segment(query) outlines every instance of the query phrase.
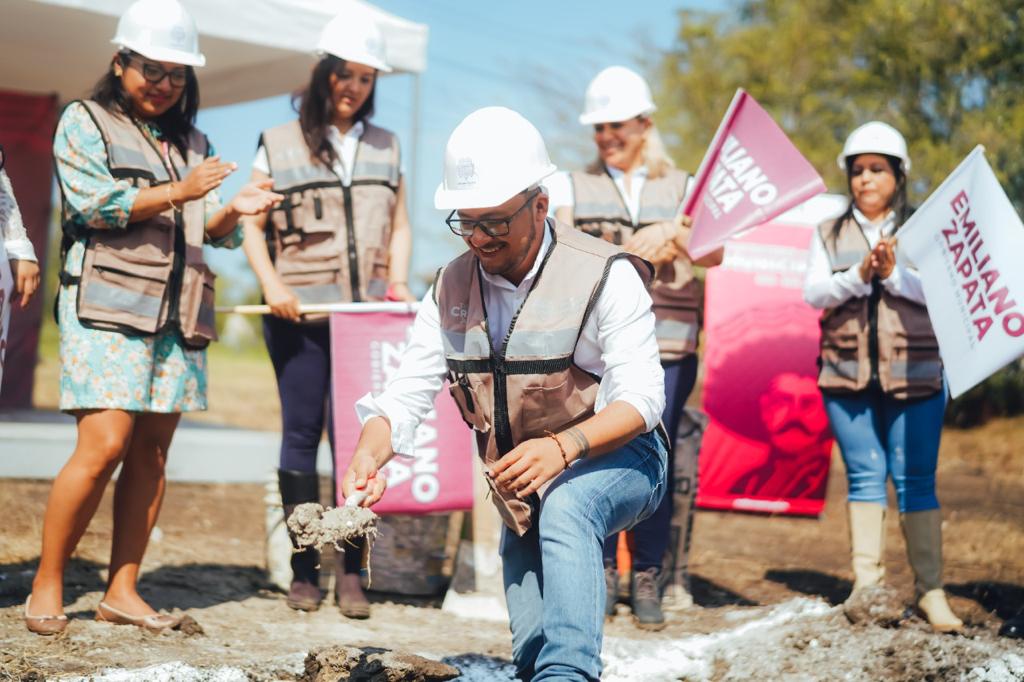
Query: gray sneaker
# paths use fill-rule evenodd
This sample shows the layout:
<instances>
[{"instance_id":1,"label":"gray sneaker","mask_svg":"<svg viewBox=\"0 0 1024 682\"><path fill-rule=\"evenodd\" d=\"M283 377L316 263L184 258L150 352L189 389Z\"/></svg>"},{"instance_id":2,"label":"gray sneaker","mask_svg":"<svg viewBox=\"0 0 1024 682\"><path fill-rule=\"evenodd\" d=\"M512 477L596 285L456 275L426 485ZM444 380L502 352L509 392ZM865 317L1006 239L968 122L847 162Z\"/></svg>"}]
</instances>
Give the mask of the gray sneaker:
<instances>
[{"instance_id":1,"label":"gray sneaker","mask_svg":"<svg viewBox=\"0 0 1024 682\"><path fill-rule=\"evenodd\" d=\"M642 571L633 571L631 583L631 603L633 614L638 626L644 629L658 630L664 627L665 620L661 605L659 586L659 570L656 566Z\"/></svg>"},{"instance_id":2,"label":"gray sneaker","mask_svg":"<svg viewBox=\"0 0 1024 682\"><path fill-rule=\"evenodd\" d=\"M605 567L606 599L605 614L609 617L615 616L616 611L616 606L618 599L618 594L619 576L617 570L613 565L609 567Z\"/></svg>"}]
</instances>

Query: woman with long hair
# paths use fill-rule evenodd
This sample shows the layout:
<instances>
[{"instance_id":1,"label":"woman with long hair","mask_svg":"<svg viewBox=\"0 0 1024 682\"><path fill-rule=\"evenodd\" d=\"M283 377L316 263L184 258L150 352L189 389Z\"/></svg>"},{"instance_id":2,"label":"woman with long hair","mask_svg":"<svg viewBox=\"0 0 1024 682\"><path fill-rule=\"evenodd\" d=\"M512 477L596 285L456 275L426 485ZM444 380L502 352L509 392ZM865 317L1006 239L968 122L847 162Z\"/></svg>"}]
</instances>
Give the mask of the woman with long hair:
<instances>
[{"instance_id":1,"label":"woman with long hair","mask_svg":"<svg viewBox=\"0 0 1024 682\"><path fill-rule=\"evenodd\" d=\"M702 288L692 266L710 267L722 262L722 249L694 262L687 253L690 219L680 213L689 178L668 156L651 116L655 108L648 83L638 74L620 65L600 71L587 88L581 124L592 126L597 159L582 171L575 171L549 184L557 219L586 232L622 245L624 249L653 263L657 273L651 289L661 361L665 374L666 406L662 417L670 441L669 490L673 490L674 447L682 411L695 383ZM673 495L667 494L654 514L633 528L634 547L629 596L634 617L642 627L657 629L665 624L661 607L662 565L668 546L673 510ZM617 598L616 537L610 537L605 545L607 615L613 615Z\"/></svg>"},{"instance_id":2,"label":"woman with long hair","mask_svg":"<svg viewBox=\"0 0 1024 682\"><path fill-rule=\"evenodd\" d=\"M898 232L910 213L905 189L911 164L904 138L895 128L874 120L851 132L837 161L846 174L851 201L842 215L821 225L813 239L803 298L811 305L822 310L819 384L833 433L838 441L846 468L849 491L848 507L855 591L881 583L884 573L884 543L888 477L893 479L909 561L914 572L918 606L936 632L959 631L964 625L951 610L942 587L941 513L935 490L935 474L947 392L938 347L926 307L920 276L898 249Z\"/></svg>"},{"instance_id":3,"label":"woman with long hair","mask_svg":"<svg viewBox=\"0 0 1024 682\"><path fill-rule=\"evenodd\" d=\"M381 32L372 17L352 10L334 18L323 30L309 84L297 97L298 119L262 132L252 180L269 182L286 198L278 209L246 221L244 248L272 313L263 319L264 337L276 375L282 414L279 486L286 519L298 504L320 500L315 456L326 421L329 440L334 443L330 411L330 335L325 315L303 315L301 304L393 300L414 301L406 282L412 245L396 135L371 123L378 73L389 71ZM335 574L335 597L342 614L353 619L369 617L369 605L360 585L365 540L350 543L338 557ZM317 551L309 548L291 555L292 578L287 599L290 608L315 611L321 602Z\"/></svg>"},{"instance_id":4,"label":"woman with long hair","mask_svg":"<svg viewBox=\"0 0 1024 682\"><path fill-rule=\"evenodd\" d=\"M140 565L163 500L168 449L182 412L206 409L206 345L214 339L213 274L203 260L203 245L237 247L241 242L240 216L265 211L282 197L266 190L270 183L249 183L223 208L215 190L236 165L221 161L194 123L199 101L195 68L204 64L194 20L175 0L139 0L124 11L112 42L119 47L88 100L73 102L63 112L55 135L54 154L62 196L63 262L56 313L60 330L61 380L60 407L77 418L77 447L52 484L44 521L41 558L23 614L29 631L56 635L68 626L62 603L63 569L95 512L114 469L122 465L115 488L112 547L107 586L95 619L158 631L175 625L178 619L155 611L136 591Z\"/></svg>"}]
</instances>

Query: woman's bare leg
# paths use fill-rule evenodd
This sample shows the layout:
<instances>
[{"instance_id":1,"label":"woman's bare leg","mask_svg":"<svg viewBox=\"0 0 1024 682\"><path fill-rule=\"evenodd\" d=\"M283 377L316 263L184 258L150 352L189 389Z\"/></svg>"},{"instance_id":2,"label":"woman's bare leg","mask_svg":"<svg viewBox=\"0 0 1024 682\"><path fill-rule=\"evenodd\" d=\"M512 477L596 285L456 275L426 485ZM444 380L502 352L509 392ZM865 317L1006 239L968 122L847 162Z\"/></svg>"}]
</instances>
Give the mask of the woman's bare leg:
<instances>
[{"instance_id":1,"label":"woman's bare leg","mask_svg":"<svg viewBox=\"0 0 1024 682\"><path fill-rule=\"evenodd\" d=\"M55 615L63 613L63 575L66 563L73 552L96 511L108 481L127 450L133 428L134 414L120 410L84 410L76 413L78 435L75 450L53 482L45 513L40 561L32 588L31 612L35 615Z\"/></svg>"},{"instance_id":2,"label":"woman's bare leg","mask_svg":"<svg viewBox=\"0 0 1024 682\"><path fill-rule=\"evenodd\" d=\"M137 587L140 566L153 528L155 526L165 492L165 468L168 450L181 413L164 414L146 413L137 416L131 440L115 488L113 537L108 585L104 600L110 606L137 617L156 613L138 594Z\"/></svg>"}]
</instances>

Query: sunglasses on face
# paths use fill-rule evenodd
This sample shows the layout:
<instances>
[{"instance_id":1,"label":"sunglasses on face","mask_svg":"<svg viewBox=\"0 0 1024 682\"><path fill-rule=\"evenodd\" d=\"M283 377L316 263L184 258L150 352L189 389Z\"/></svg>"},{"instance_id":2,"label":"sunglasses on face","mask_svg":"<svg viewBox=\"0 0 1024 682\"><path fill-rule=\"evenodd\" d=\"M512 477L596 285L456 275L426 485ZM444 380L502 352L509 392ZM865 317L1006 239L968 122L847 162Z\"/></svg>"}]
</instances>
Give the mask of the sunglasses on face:
<instances>
[{"instance_id":1,"label":"sunglasses on face","mask_svg":"<svg viewBox=\"0 0 1024 682\"><path fill-rule=\"evenodd\" d=\"M132 55L122 55L122 64L127 67L134 64L141 73L146 81L154 85L160 83L165 77L168 78L171 86L176 88L180 88L185 86L187 82L187 70L183 67L169 70L165 69L160 65Z\"/></svg>"},{"instance_id":2,"label":"sunglasses on face","mask_svg":"<svg viewBox=\"0 0 1024 682\"><path fill-rule=\"evenodd\" d=\"M540 192L539 188L531 194L521 206L508 216L503 218L494 218L478 220L467 220L456 218L457 210L453 210L445 221L453 233L461 237L469 237L478 228L491 237L499 237L509 235L511 223L520 212L529 205Z\"/></svg>"}]
</instances>

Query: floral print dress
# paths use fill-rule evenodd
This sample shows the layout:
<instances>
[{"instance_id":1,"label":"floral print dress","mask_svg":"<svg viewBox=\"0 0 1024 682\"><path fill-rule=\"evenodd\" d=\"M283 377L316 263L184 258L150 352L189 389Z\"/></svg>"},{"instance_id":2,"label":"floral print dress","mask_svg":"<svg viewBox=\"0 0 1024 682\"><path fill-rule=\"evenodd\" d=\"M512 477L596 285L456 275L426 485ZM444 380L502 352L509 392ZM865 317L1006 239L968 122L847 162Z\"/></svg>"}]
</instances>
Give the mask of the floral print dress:
<instances>
[{"instance_id":1,"label":"floral print dress","mask_svg":"<svg viewBox=\"0 0 1024 682\"><path fill-rule=\"evenodd\" d=\"M137 336L83 327L77 317L77 285L61 285L57 313L60 335L61 380L60 409L67 411L90 409L117 409L135 412L173 413L205 410L207 406L207 367L205 350L188 349L177 330L166 330L150 336ZM91 229L132 229L128 221L138 190L128 180L115 180L106 164L106 150L99 130L82 103L73 103L66 108L58 124L54 142L54 154L65 207L65 220ZM70 246L64 262L64 270L73 277L81 274L86 241L80 238ZM242 243L241 226L217 240L208 241L213 246L236 248ZM221 207L215 191L205 196L207 220ZM157 136L158 132L153 126L150 132Z\"/></svg>"}]
</instances>

